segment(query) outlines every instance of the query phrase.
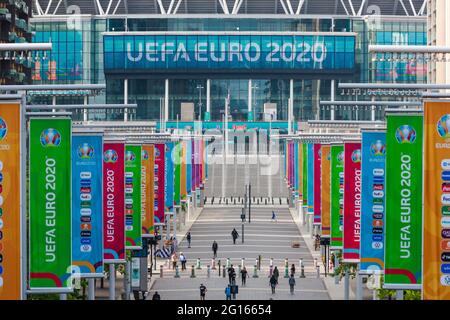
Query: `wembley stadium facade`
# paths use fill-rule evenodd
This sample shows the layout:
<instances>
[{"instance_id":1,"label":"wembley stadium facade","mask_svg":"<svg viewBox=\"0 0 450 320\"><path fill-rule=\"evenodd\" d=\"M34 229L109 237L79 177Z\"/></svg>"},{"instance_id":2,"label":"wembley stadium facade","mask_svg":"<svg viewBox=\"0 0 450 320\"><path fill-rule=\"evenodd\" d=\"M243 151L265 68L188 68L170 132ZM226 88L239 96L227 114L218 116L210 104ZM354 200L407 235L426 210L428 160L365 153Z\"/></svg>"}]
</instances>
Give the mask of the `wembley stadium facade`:
<instances>
[{"instance_id":1,"label":"wembley stadium facade","mask_svg":"<svg viewBox=\"0 0 450 320\"><path fill-rule=\"evenodd\" d=\"M337 86L339 82L368 82L423 83L427 81L426 63L419 58L378 59L367 52L370 44L427 45L426 4L424 0L172 0L67 0L63 1L37 0L33 4L33 16L31 23L34 30L33 42L53 42L53 50L45 55L38 56L31 76L34 84L61 83L106 83L107 90L88 100L93 103L137 103L138 109L122 113L96 112L88 115L90 119L165 120L170 125L188 124L199 119L207 126L219 127L224 119L226 100L229 106L229 123L250 128L271 125L286 129L288 119L299 122L311 119L371 119L371 108L350 109L342 108L335 110L321 105L319 101L357 99L362 97L343 95ZM57 104L71 104L87 102L82 93L73 92L56 97ZM32 97L37 103L51 103L52 97L43 94ZM377 119L383 116L381 110L375 110Z\"/></svg>"}]
</instances>

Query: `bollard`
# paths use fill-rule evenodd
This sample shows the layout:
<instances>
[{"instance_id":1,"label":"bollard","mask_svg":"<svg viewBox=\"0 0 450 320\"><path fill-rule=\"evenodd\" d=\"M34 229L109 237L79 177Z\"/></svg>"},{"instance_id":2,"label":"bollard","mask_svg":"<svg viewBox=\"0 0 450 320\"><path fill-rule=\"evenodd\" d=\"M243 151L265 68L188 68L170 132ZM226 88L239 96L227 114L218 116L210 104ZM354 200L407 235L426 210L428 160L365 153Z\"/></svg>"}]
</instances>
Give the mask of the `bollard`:
<instances>
[{"instance_id":1,"label":"bollard","mask_svg":"<svg viewBox=\"0 0 450 320\"><path fill-rule=\"evenodd\" d=\"M163 278L163 265L161 265L160 268L160 278Z\"/></svg>"},{"instance_id":2,"label":"bollard","mask_svg":"<svg viewBox=\"0 0 450 320\"><path fill-rule=\"evenodd\" d=\"M212 268L210 269L215 270L216 270L215 262L215 258L213 258L212 261Z\"/></svg>"},{"instance_id":3,"label":"bollard","mask_svg":"<svg viewBox=\"0 0 450 320\"><path fill-rule=\"evenodd\" d=\"M238 265L238 274L242 273L241 272L241 265Z\"/></svg>"},{"instance_id":4,"label":"bollard","mask_svg":"<svg viewBox=\"0 0 450 320\"><path fill-rule=\"evenodd\" d=\"M301 273L300 278L305 278L305 274L304 265L302 262L301 267Z\"/></svg>"},{"instance_id":5,"label":"bollard","mask_svg":"<svg viewBox=\"0 0 450 320\"><path fill-rule=\"evenodd\" d=\"M273 258L270 258L270 262L269 263L270 267L273 267Z\"/></svg>"},{"instance_id":6,"label":"bollard","mask_svg":"<svg viewBox=\"0 0 450 320\"><path fill-rule=\"evenodd\" d=\"M258 278L257 269L258 271L257 267L257 264L255 264L254 269L253 278Z\"/></svg>"},{"instance_id":7,"label":"bollard","mask_svg":"<svg viewBox=\"0 0 450 320\"><path fill-rule=\"evenodd\" d=\"M260 272L261 269L261 265L262 257L263 256L259 255L258 260L258 269Z\"/></svg>"},{"instance_id":8,"label":"bollard","mask_svg":"<svg viewBox=\"0 0 450 320\"><path fill-rule=\"evenodd\" d=\"M285 273L284 278L289 278L289 271L288 258L285 258Z\"/></svg>"},{"instance_id":9,"label":"bollard","mask_svg":"<svg viewBox=\"0 0 450 320\"><path fill-rule=\"evenodd\" d=\"M318 259L316 258L314 258L314 267L317 267L318 263Z\"/></svg>"},{"instance_id":10,"label":"bollard","mask_svg":"<svg viewBox=\"0 0 450 320\"><path fill-rule=\"evenodd\" d=\"M179 267L177 264L175 267L175 273L174 278L180 278L179 271Z\"/></svg>"},{"instance_id":11,"label":"bollard","mask_svg":"<svg viewBox=\"0 0 450 320\"><path fill-rule=\"evenodd\" d=\"M195 269L194 265L192 265L191 270L191 276L189 277L193 278L197 277L195 275Z\"/></svg>"},{"instance_id":12,"label":"bollard","mask_svg":"<svg viewBox=\"0 0 450 320\"><path fill-rule=\"evenodd\" d=\"M258 258L256 258L255 260L255 264L258 268Z\"/></svg>"},{"instance_id":13,"label":"bollard","mask_svg":"<svg viewBox=\"0 0 450 320\"><path fill-rule=\"evenodd\" d=\"M219 259L218 263L219 277L221 276L221 262Z\"/></svg>"},{"instance_id":14,"label":"bollard","mask_svg":"<svg viewBox=\"0 0 450 320\"><path fill-rule=\"evenodd\" d=\"M207 278L210 278L210 265L207 265Z\"/></svg>"},{"instance_id":15,"label":"bollard","mask_svg":"<svg viewBox=\"0 0 450 320\"><path fill-rule=\"evenodd\" d=\"M271 277L273 273L273 266L271 266L273 265L269 266L269 277Z\"/></svg>"},{"instance_id":16,"label":"bollard","mask_svg":"<svg viewBox=\"0 0 450 320\"><path fill-rule=\"evenodd\" d=\"M201 262L200 258L197 258L197 265L196 269L201 269Z\"/></svg>"},{"instance_id":17,"label":"bollard","mask_svg":"<svg viewBox=\"0 0 450 320\"><path fill-rule=\"evenodd\" d=\"M229 268L230 266L230 258L227 258L226 264L226 268Z\"/></svg>"},{"instance_id":18,"label":"bollard","mask_svg":"<svg viewBox=\"0 0 450 320\"><path fill-rule=\"evenodd\" d=\"M226 268L227 267L223 266L223 278L225 278L226 274Z\"/></svg>"},{"instance_id":19,"label":"bollard","mask_svg":"<svg viewBox=\"0 0 450 320\"><path fill-rule=\"evenodd\" d=\"M318 264L316 267L317 274L317 278L320 278L320 267Z\"/></svg>"},{"instance_id":20,"label":"bollard","mask_svg":"<svg viewBox=\"0 0 450 320\"><path fill-rule=\"evenodd\" d=\"M241 268L243 269L245 265L245 258L242 258L241 261Z\"/></svg>"}]
</instances>

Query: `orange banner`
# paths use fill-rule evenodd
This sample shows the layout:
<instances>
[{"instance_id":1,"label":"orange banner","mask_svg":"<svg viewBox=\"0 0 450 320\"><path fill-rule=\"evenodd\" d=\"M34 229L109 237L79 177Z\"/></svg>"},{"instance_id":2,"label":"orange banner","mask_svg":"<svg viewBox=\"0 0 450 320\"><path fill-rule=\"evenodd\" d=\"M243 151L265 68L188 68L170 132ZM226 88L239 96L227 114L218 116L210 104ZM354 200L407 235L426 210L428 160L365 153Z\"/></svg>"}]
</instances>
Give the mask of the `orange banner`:
<instances>
[{"instance_id":1,"label":"orange banner","mask_svg":"<svg viewBox=\"0 0 450 320\"><path fill-rule=\"evenodd\" d=\"M0 104L0 258L0 300L21 300L21 213L20 209L21 185L21 164L20 147L21 143L20 138L21 106L19 103L13 104L10 103L6 104Z\"/></svg>"},{"instance_id":2,"label":"orange banner","mask_svg":"<svg viewBox=\"0 0 450 320\"><path fill-rule=\"evenodd\" d=\"M143 145L142 148L142 193L141 191L142 201L141 209L142 215L142 236L145 237L153 236L154 232L154 145Z\"/></svg>"},{"instance_id":3,"label":"orange banner","mask_svg":"<svg viewBox=\"0 0 450 320\"><path fill-rule=\"evenodd\" d=\"M181 160L180 177L181 181L180 182L180 194L181 200L186 200L187 198L187 188L186 179L187 169L186 158L187 146L185 140L180 143L182 144L181 155Z\"/></svg>"},{"instance_id":4,"label":"orange banner","mask_svg":"<svg viewBox=\"0 0 450 320\"><path fill-rule=\"evenodd\" d=\"M331 160L331 147L328 145L322 145L321 152L321 199L322 227L321 225L322 233L322 237L326 238L330 238L331 214L331 199L330 201L331 181L330 177L331 175Z\"/></svg>"},{"instance_id":5,"label":"orange banner","mask_svg":"<svg viewBox=\"0 0 450 320\"><path fill-rule=\"evenodd\" d=\"M450 240L450 101L432 102L425 102L424 111L424 130L425 134L424 153L424 216L423 221L424 225L423 264L423 298L427 300L450 300L450 247L442 244Z\"/></svg>"}]
</instances>

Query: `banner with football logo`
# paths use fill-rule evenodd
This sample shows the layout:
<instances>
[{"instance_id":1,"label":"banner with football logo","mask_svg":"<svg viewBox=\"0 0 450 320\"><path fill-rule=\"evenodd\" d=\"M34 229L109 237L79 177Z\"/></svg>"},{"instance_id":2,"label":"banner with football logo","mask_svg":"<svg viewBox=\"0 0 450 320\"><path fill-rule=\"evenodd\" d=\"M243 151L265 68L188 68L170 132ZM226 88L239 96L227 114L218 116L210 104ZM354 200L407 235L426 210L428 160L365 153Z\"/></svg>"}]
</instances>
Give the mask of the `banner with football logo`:
<instances>
[{"instance_id":1,"label":"banner with football logo","mask_svg":"<svg viewBox=\"0 0 450 320\"><path fill-rule=\"evenodd\" d=\"M303 197L303 146L301 143L297 142L298 148L298 160L297 164L298 170L297 169L298 181L298 187L297 191L298 193L299 199L302 199Z\"/></svg>"},{"instance_id":2,"label":"banner with football logo","mask_svg":"<svg viewBox=\"0 0 450 320\"><path fill-rule=\"evenodd\" d=\"M71 282L72 262L71 200L71 120L64 118L30 118L29 153L29 212L30 238L29 245L30 289L44 289L50 293L53 289L69 289L73 286Z\"/></svg>"},{"instance_id":3,"label":"banner with football logo","mask_svg":"<svg viewBox=\"0 0 450 320\"><path fill-rule=\"evenodd\" d=\"M308 182L308 146L306 143L302 143L302 152L303 156L302 163L303 161L302 170L302 191L303 205L304 207L308 205L307 198L308 200L308 187L309 189Z\"/></svg>"},{"instance_id":4,"label":"banner with football logo","mask_svg":"<svg viewBox=\"0 0 450 320\"><path fill-rule=\"evenodd\" d=\"M174 163L172 159L172 156L174 148L174 142L167 142L165 146L166 150L165 157L165 182L164 186L165 212L174 212Z\"/></svg>"},{"instance_id":5,"label":"banner with football logo","mask_svg":"<svg viewBox=\"0 0 450 320\"><path fill-rule=\"evenodd\" d=\"M314 215L313 222L314 225L321 225L321 151L321 144L315 143L313 146L314 167L313 172L314 186L313 199L314 197L313 208Z\"/></svg>"},{"instance_id":6,"label":"banner with football logo","mask_svg":"<svg viewBox=\"0 0 450 320\"><path fill-rule=\"evenodd\" d=\"M362 171L361 178L362 187L361 196L362 207L361 218L361 245L360 258L361 260L360 271L370 274L384 270L384 228L385 206L385 171L386 149L386 133L379 131L362 130L362 160L361 167Z\"/></svg>"},{"instance_id":7,"label":"banner with football logo","mask_svg":"<svg viewBox=\"0 0 450 320\"><path fill-rule=\"evenodd\" d=\"M125 156L125 144L121 142L104 142L103 149L103 230L104 252L104 263L125 263L125 176L125 164L124 160Z\"/></svg>"},{"instance_id":8,"label":"banner with football logo","mask_svg":"<svg viewBox=\"0 0 450 320\"><path fill-rule=\"evenodd\" d=\"M360 227L361 205L361 142L344 142L344 175L345 179L344 188L344 210L343 225L344 229L343 234L343 261L347 263L358 263L360 260L360 246L361 232Z\"/></svg>"},{"instance_id":9,"label":"banner with football logo","mask_svg":"<svg viewBox=\"0 0 450 320\"><path fill-rule=\"evenodd\" d=\"M308 162L307 165L307 182L308 180L307 198L308 214L314 214L314 151L313 144L309 143L308 142L307 149Z\"/></svg>"},{"instance_id":10,"label":"banner with football logo","mask_svg":"<svg viewBox=\"0 0 450 320\"><path fill-rule=\"evenodd\" d=\"M180 196L182 201L187 199L187 194L188 196L187 189L187 184L186 180L187 174L187 165L186 158L187 148L186 141L181 141L181 157L180 162L181 160L180 177Z\"/></svg>"},{"instance_id":11,"label":"banner with football logo","mask_svg":"<svg viewBox=\"0 0 450 320\"><path fill-rule=\"evenodd\" d=\"M142 156L141 191L141 203L142 225L142 229L141 234L143 238L147 238L154 235L154 166L154 145L150 144L143 144L142 147Z\"/></svg>"},{"instance_id":12,"label":"banner with football logo","mask_svg":"<svg viewBox=\"0 0 450 320\"><path fill-rule=\"evenodd\" d=\"M192 148L191 139L187 139L189 140L186 140L186 184L187 194L191 196L192 188Z\"/></svg>"},{"instance_id":13,"label":"banner with football logo","mask_svg":"<svg viewBox=\"0 0 450 320\"><path fill-rule=\"evenodd\" d=\"M295 197L298 197L299 193L298 194L299 182L299 177L298 173L299 169L298 165L299 159L299 152L298 143L296 142L293 143L294 153L293 171L294 179L294 187L293 192Z\"/></svg>"},{"instance_id":14,"label":"banner with football logo","mask_svg":"<svg viewBox=\"0 0 450 320\"><path fill-rule=\"evenodd\" d=\"M450 101L425 101L424 108L424 132L425 136L424 153L424 200L424 232L423 237L424 241L423 250L423 298L427 300L450 300L450 131Z\"/></svg>"},{"instance_id":15,"label":"banner with football logo","mask_svg":"<svg viewBox=\"0 0 450 320\"><path fill-rule=\"evenodd\" d=\"M174 163L174 206L178 207L179 206L181 205L181 192L180 194L181 189L180 185L181 179L181 162L182 144L180 141L175 144L173 157Z\"/></svg>"},{"instance_id":16,"label":"banner with football logo","mask_svg":"<svg viewBox=\"0 0 450 320\"><path fill-rule=\"evenodd\" d=\"M25 171L21 154L24 152L21 142L25 133L21 130L25 127L23 116L24 109L19 102L2 102L0 105L0 182L1 186L0 191L0 253L1 257L0 266L0 300L18 300L22 298L22 284L24 280L22 276L22 267L24 267L21 262L22 250L21 246L22 242L21 236L26 230L23 226L21 205L24 194L22 194L23 178Z\"/></svg>"},{"instance_id":17,"label":"banner with football logo","mask_svg":"<svg viewBox=\"0 0 450 320\"><path fill-rule=\"evenodd\" d=\"M331 172L330 176L331 190L331 200L330 198L331 206L331 232L330 249L342 249L343 228L344 192L344 145L331 145Z\"/></svg>"},{"instance_id":18,"label":"banner with football logo","mask_svg":"<svg viewBox=\"0 0 450 320\"><path fill-rule=\"evenodd\" d=\"M423 116L409 114L387 114L387 128L386 143L388 149L386 155L386 196L385 239L385 272L384 287L390 289L421 289L422 239L422 198Z\"/></svg>"},{"instance_id":19,"label":"banner with football logo","mask_svg":"<svg viewBox=\"0 0 450 320\"><path fill-rule=\"evenodd\" d=\"M135 145L127 144L125 147L125 225L126 249L132 249L134 250L142 248L142 239L141 234L142 228L141 205L141 197L142 199L141 191L142 151L142 145Z\"/></svg>"},{"instance_id":20,"label":"banner with football logo","mask_svg":"<svg viewBox=\"0 0 450 320\"><path fill-rule=\"evenodd\" d=\"M103 193L102 182L103 178L102 174L103 156L103 136L98 134L74 134L72 137L72 253L73 265L78 266L81 277L103 277Z\"/></svg>"},{"instance_id":21,"label":"banner with football logo","mask_svg":"<svg viewBox=\"0 0 450 320\"><path fill-rule=\"evenodd\" d=\"M164 208L165 200L165 144L155 144L155 163L154 170L155 176L154 191L154 220L155 224L165 224L165 212Z\"/></svg>"},{"instance_id":22,"label":"banner with football logo","mask_svg":"<svg viewBox=\"0 0 450 320\"><path fill-rule=\"evenodd\" d=\"M322 214L321 220L322 224L321 229L322 234L320 235L324 238L330 238L330 192L331 188L330 183L331 152L331 145L322 145L321 150L321 216Z\"/></svg>"}]
</instances>

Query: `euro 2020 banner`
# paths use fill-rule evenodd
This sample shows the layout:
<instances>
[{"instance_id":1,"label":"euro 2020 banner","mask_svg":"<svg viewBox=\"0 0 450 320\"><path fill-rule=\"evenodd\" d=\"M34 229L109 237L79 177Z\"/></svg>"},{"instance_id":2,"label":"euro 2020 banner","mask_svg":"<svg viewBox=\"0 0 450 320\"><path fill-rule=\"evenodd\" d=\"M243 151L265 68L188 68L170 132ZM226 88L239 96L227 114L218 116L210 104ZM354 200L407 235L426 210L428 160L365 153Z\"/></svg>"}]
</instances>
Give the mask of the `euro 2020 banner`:
<instances>
[{"instance_id":1,"label":"euro 2020 banner","mask_svg":"<svg viewBox=\"0 0 450 320\"><path fill-rule=\"evenodd\" d=\"M165 202L164 204L165 208L165 212L174 212L174 163L172 158L172 154L174 149L174 142L167 142L165 146L166 153L165 154L165 177L164 192Z\"/></svg>"},{"instance_id":2,"label":"euro 2020 banner","mask_svg":"<svg viewBox=\"0 0 450 320\"><path fill-rule=\"evenodd\" d=\"M155 224L164 224L165 220L165 151L165 144L155 144L155 156L154 175L155 179L154 190L154 214Z\"/></svg>"},{"instance_id":3,"label":"euro 2020 banner","mask_svg":"<svg viewBox=\"0 0 450 320\"><path fill-rule=\"evenodd\" d=\"M424 221L423 272L423 299L428 300L450 300L450 130L450 101L425 101L424 110L425 137L424 150L424 183L425 187L424 192Z\"/></svg>"},{"instance_id":4,"label":"euro 2020 banner","mask_svg":"<svg viewBox=\"0 0 450 320\"><path fill-rule=\"evenodd\" d=\"M343 234L343 258L344 262L353 263L358 263L360 260L360 246L361 232L360 227L361 205L361 142L344 142L344 174L345 178L344 189L344 220L343 225L344 229Z\"/></svg>"},{"instance_id":5,"label":"euro 2020 banner","mask_svg":"<svg viewBox=\"0 0 450 320\"><path fill-rule=\"evenodd\" d=\"M71 120L64 118L32 118L30 122L29 149L29 191L29 206L30 240L29 244L30 260L30 289L44 288L49 292L55 289L71 288L72 256L71 216Z\"/></svg>"},{"instance_id":6,"label":"euro 2020 banner","mask_svg":"<svg viewBox=\"0 0 450 320\"><path fill-rule=\"evenodd\" d=\"M342 249L343 227L344 191L344 149L343 145L332 145L331 148L331 207L331 234L330 249Z\"/></svg>"},{"instance_id":7,"label":"euro 2020 banner","mask_svg":"<svg viewBox=\"0 0 450 320\"><path fill-rule=\"evenodd\" d=\"M314 169L313 171L314 189L313 196L314 200L313 209L314 213L313 224L316 225L321 225L321 151L321 144L315 143L313 146Z\"/></svg>"},{"instance_id":8,"label":"euro 2020 banner","mask_svg":"<svg viewBox=\"0 0 450 320\"><path fill-rule=\"evenodd\" d=\"M127 249L137 250L142 248L142 239L141 235L142 231L141 200L142 202L141 188L142 184L141 180L142 166L142 145L135 145L127 144L125 147L125 226L126 248Z\"/></svg>"},{"instance_id":9,"label":"euro 2020 banner","mask_svg":"<svg viewBox=\"0 0 450 320\"><path fill-rule=\"evenodd\" d=\"M361 199L362 203L361 222L361 262L360 271L368 273L378 273L384 269L384 228L385 206L385 172L386 150L386 133L379 131L362 131L362 161L361 165L362 171L362 175L361 180L362 184Z\"/></svg>"},{"instance_id":10,"label":"euro 2020 banner","mask_svg":"<svg viewBox=\"0 0 450 320\"><path fill-rule=\"evenodd\" d=\"M142 224L142 237L152 237L154 234L154 145L148 144L144 144L142 147L142 163L141 184L142 182L141 191L141 206Z\"/></svg>"},{"instance_id":11,"label":"euro 2020 banner","mask_svg":"<svg viewBox=\"0 0 450 320\"><path fill-rule=\"evenodd\" d=\"M385 241L385 276L384 287L388 289L420 289L422 281L421 277L422 249L422 177L423 135L423 115L387 114L387 131L386 140L387 144L386 167L386 196Z\"/></svg>"}]
</instances>

